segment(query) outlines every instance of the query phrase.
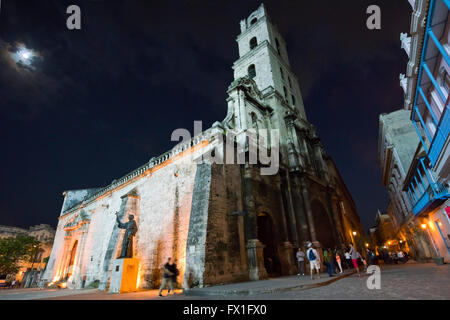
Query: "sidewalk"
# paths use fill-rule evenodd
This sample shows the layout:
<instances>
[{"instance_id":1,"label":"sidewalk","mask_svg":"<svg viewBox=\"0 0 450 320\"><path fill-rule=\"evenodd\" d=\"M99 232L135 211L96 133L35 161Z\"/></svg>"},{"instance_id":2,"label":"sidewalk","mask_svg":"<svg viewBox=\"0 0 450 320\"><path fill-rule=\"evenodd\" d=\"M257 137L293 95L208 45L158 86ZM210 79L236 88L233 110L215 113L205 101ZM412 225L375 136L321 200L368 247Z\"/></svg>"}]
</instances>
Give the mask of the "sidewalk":
<instances>
[{"instance_id":1,"label":"sidewalk","mask_svg":"<svg viewBox=\"0 0 450 320\"><path fill-rule=\"evenodd\" d=\"M312 281L309 274L302 276L287 276L265 280L243 282L230 284L184 290L184 294L188 296L206 296L215 295L219 296L240 295L250 295L271 293L284 292L294 290L304 290L324 286L349 276L357 272L353 270L346 270L344 273L335 275L331 277L326 273L321 273L321 278L316 280L317 274Z\"/></svg>"}]
</instances>

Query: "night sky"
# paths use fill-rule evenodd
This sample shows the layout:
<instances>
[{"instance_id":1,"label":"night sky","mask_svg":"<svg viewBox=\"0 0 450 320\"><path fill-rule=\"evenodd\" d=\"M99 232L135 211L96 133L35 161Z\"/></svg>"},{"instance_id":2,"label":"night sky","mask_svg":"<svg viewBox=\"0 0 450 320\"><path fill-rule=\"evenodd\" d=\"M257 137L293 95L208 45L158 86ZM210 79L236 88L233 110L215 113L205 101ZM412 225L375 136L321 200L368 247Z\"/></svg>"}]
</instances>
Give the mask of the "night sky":
<instances>
[{"instance_id":1,"label":"night sky","mask_svg":"<svg viewBox=\"0 0 450 320\"><path fill-rule=\"evenodd\" d=\"M0 224L24 227L41 223L56 226L62 203L64 190L104 186L171 148L170 135L175 128L186 128L193 132L193 120L202 120L204 129L225 118L227 109L226 91L233 78L232 64L238 57L236 37L240 32L239 21L246 17L260 5L260 1L215 1L211 0L171 1L98 1L2 0L0 16L0 110L1 114L0 199ZM278 0L264 2L286 40L291 64L299 79L308 118L316 127L326 149L336 163L354 199L365 230L372 225L378 208L384 211L387 205L387 193L381 183L381 174L377 162L378 115L402 108L403 98L398 76L406 70L407 56L400 46L400 33L409 31L412 10L407 0L383 1L350 0L307 1ZM72 4L80 5L82 15L81 31L69 31L66 27L66 7ZM381 7L381 30L367 30L366 25L366 7L375 3ZM22 43L37 54L29 65L14 62L10 57Z\"/></svg>"}]
</instances>

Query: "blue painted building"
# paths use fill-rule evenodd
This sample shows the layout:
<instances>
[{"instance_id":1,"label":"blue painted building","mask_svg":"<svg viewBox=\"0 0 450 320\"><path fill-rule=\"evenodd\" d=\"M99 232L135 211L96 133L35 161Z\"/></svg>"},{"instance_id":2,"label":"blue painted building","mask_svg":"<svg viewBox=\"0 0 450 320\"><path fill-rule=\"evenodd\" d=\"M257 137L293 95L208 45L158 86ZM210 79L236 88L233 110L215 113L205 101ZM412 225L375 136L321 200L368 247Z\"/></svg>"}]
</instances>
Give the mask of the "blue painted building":
<instances>
[{"instance_id":1,"label":"blue painted building","mask_svg":"<svg viewBox=\"0 0 450 320\"><path fill-rule=\"evenodd\" d=\"M450 113L449 109L450 73L450 63L449 18L450 0L410 0L414 10L411 23L411 38L401 35L402 46L410 58L407 68L406 76L400 75L401 85L405 91L405 109L411 111L411 119L420 141L414 156L404 180L403 189L406 194L414 215L416 224L423 232L427 234L431 243L432 258L443 257L445 261L450 262L450 190L449 186L450 168Z\"/></svg>"}]
</instances>

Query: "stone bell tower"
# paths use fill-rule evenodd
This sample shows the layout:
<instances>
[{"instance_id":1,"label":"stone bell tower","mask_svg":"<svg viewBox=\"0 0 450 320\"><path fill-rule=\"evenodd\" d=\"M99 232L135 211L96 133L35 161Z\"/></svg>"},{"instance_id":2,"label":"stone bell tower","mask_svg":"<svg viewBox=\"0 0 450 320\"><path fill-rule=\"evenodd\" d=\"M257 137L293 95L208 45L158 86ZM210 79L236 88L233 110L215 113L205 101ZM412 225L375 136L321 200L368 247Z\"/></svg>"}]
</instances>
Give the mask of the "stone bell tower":
<instances>
[{"instance_id":1,"label":"stone bell tower","mask_svg":"<svg viewBox=\"0 0 450 320\"><path fill-rule=\"evenodd\" d=\"M266 7L262 3L259 8L253 12L245 19L240 22L241 33L237 37L239 57L233 64L234 80L228 89L228 114L223 123L228 128L237 130L258 129L278 129L280 134L280 144L281 162L290 166L297 167L305 164L308 150L302 143L295 131L294 127L314 130L312 126L308 123L298 80L290 65L285 41L267 13Z\"/></svg>"},{"instance_id":2,"label":"stone bell tower","mask_svg":"<svg viewBox=\"0 0 450 320\"><path fill-rule=\"evenodd\" d=\"M239 59L235 61L233 67L235 80L247 76L255 81L258 89L262 93L265 100L268 100L271 95L276 95L277 98L275 111L291 111L298 114L302 119L306 120L306 115L304 109L302 98L297 77L293 72L291 68L285 42L278 29L272 22L267 13L265 6L262 4L257 10L250 14L247 19L241 20L240 25L241 31L236 40L238 44L239 52Z\"/></svg>"}]
</instances>

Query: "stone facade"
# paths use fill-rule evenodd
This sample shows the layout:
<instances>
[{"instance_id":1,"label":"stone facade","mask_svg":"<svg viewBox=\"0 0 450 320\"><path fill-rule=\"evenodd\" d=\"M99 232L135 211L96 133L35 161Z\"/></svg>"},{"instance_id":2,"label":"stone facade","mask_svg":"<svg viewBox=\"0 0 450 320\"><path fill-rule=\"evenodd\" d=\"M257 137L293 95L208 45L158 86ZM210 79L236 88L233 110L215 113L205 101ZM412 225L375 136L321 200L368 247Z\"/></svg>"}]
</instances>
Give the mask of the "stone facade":
<instances>
[{"instance_id":1,"label":"stone facade","mask_svg":"<svg viewBox=\"0 0 450 320\"><path fill-rule=\"evenodd\" d=\"M140 260L138 288L158 287L161 277L161 267L169 257L177 259L180 270L179 281L185 289L223 283L263 279L269 276L296 274L294 253L296 248L311 240L319 246L339 247L348 242L356 242L353 233L363 235L354 203L332 159L326 154L314 127L307 120L297 79L290 67L284 40L267 14L266 8L262 5L241 23L241 33L237 39L240 57L233 66L235 79L228 89L228 111L225 119L157 158L153 158L140 168L102 188L65 192L53 251L43 281L68 281L68 286L78 288L97 283L103 291L109 287L113 259L117 258L122 231L117 226L114 213L118 212L123 222L128 212L134 213L138 226L138 231L134 241L134 257ZM221 142L221 136L244 136L249 129L279 129L279 167L274 174L264 175L260 172L265 166L260 162L253 164L248 161L249 154L246 143L239 143L247 160L239 164L235 154L233 164L225 164L216 160L229 155L228 150ZM265 144L273 152L275 144L269 137Z\"/></svg>"}]
</instances>

